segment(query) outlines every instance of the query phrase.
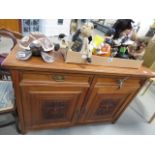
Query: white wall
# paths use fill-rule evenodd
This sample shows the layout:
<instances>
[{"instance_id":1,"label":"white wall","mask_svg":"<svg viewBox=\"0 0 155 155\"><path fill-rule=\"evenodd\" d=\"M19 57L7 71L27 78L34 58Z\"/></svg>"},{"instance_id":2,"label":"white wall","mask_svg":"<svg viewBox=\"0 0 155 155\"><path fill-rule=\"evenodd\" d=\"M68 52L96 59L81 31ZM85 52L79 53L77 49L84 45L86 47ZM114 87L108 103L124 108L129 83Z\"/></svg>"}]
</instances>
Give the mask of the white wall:
<instances>
[{"instance_id":1,"label":"white wall","mask_svg":"<svg viewBox=\"0 0 155 155\"><path fill-rule=\"evenodd\" d=\"M153 23L153 19L135 19L133 20L137 23L140 22L140 28L138 32L138 35L141 36L145 36L148 31L150 27Z\"/></svg>"},{"instance_id":2,"label":"white wall","mask_svg":"<svg viewBox=\"0 0 155 155\"><path fill-rule=\"evenodd\" d=\"M48 36L59 35L61 33L65 33L63 34L69 35L70 33L70 24L71 20L69 19L64 19L63 24L64 25L58 25L57 23L58 19L42 19L40 23L41 28L41 32Z\"/></svg>"}]
</instances>

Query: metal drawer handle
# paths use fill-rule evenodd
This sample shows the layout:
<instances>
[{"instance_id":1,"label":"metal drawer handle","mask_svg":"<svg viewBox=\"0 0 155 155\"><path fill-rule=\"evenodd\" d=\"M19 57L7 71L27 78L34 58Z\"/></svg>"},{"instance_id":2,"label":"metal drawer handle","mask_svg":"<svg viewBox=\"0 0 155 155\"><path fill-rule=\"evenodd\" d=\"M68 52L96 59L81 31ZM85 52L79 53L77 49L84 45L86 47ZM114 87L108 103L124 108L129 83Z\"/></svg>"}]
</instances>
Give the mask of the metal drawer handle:
<instances>
[{"instance_id":1,"label":"metal drawer handle","mask_svg":"<svg viewBox=\"0 0 155 155\"><path fill-rule=\"evenodd\" d=\"M65 77L61 75L56 75L52 76L53 80L57 82L63 82L65 79Z\"/></svg>"},{"instance_id":2,"label":"metal drawer handle","mask_svg":"<svg viewBox=\"0 0 155 155\"><path fill-rule=\"evenodd\" d=\"M123 79L119 79L118 82L118 89L121 89L124 83L128 78L129 77L127 77Z\"/></svg>"}]
</instances>

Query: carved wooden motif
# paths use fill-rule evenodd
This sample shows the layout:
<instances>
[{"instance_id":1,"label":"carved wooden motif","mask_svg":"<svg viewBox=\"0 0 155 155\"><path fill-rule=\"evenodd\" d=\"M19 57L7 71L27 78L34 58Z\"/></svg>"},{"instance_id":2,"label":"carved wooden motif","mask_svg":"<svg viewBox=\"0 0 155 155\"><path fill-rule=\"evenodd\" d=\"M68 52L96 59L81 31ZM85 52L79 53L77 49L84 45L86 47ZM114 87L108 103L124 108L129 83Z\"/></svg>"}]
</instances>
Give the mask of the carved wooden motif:
<instances>
[{"instance_id":1,"label":"carved wooden motif","mask_svg":"<svg viewBox=\"0 0 155 155\"><path fill-rule=\"evenodd\" d=\"M118 107L120 102L122 99L120 98L115 98L115 96L112 97L114 98L108 98L104 99L100 102L98 107L95 113L95 115L100 116L104 115L102 116L104 116L112 114L117 107Z\"/></svg>"},{"instance_id":2,"label":"carved wooden motif","mask_svg":"<svg viewBox=\"0 0 155 155\"><path fill-rule=\"evenodd\" d=\"M48 102L50 101L44 103L43 105L42 103L42 108L43 118L47 119L48 120L57 120L65 118L65 116L66 116L69 105L68 101L54 100L52 101Z\"/></svg>"}]
</instances>

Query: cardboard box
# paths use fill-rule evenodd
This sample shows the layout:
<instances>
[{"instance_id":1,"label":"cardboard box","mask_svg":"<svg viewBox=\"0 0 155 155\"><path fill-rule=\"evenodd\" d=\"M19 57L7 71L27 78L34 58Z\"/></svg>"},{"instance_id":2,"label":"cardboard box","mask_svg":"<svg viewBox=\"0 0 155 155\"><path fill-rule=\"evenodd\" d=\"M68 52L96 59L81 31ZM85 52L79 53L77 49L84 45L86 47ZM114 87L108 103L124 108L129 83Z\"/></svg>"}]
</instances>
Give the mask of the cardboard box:
<instances>
[{"instance_id":1,"label":"cardboard box","mask_svg":"<svg viewBox=\"0 0 155 155\"><path fill-rule=\"evenodd\" d=\"M108 57L104 57L94 55L92 56L92 60L91 64L93 65L99 65L115 67L132 68L140 68L143 62L143 60L138 60L124 59ZM60 50L63 56L66 63L71 63L86 64L90 65L90 63L86 62L83 58L82 60L82 54L79 52L67 51L67 49L62 49Z\"/></svg>"}]
</instances>

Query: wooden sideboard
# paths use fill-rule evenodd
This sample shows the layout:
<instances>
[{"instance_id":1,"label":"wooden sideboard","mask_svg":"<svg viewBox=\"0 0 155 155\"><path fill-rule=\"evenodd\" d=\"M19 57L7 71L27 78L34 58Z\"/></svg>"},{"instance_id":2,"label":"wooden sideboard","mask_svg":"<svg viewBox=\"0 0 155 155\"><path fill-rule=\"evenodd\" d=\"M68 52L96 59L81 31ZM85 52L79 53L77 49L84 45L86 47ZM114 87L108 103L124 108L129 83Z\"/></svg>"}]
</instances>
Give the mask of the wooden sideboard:
<instances>
[{"instance_id":1,"label":"wooden sideboard","mask_svg":"<svg viewBox=\"0 0 155 155\"><path fill-rule=\"evenodd\" d=\"M138 69L116 68L100 66L76 64L66 64L58 51L58 60L50 64L46 63L40 58L34 57L27 61L20 61L16 60L16 53L20 47L16 46L3 63L3 66L11 71L16 100L16 104L19 117L19 123L23 134L31 130L55 128L61 127L72 126L78 124L82 124L100 122L110 122L114 123L126 108L134 97L150 77L155 77L155 73L144 67Z\"/></svg>"}]
</instances>

